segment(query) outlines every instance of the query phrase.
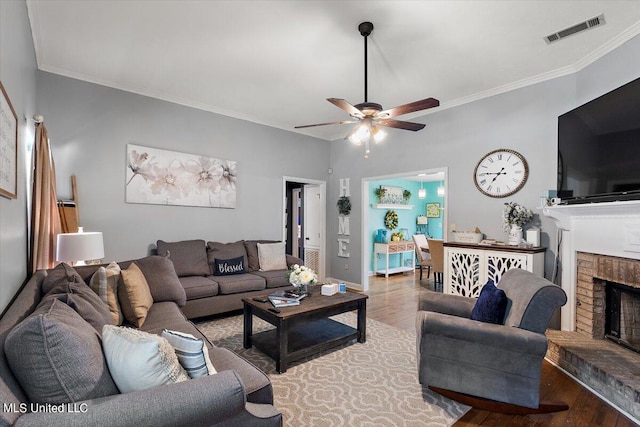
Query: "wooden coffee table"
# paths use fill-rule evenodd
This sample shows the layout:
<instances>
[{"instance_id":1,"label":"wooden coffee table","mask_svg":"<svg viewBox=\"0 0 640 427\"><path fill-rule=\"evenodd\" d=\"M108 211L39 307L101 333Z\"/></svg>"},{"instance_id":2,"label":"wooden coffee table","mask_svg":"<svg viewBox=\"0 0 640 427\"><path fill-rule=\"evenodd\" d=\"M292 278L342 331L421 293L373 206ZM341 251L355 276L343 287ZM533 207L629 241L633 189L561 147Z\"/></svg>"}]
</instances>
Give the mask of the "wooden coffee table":
<instances>
[{"instance_id":1,"label":"wooden coffee table","mask_svg":"<svg viewBox=\"0 0 640 427\"><path fill-rule=\"evenodd\" d=\"M244 348L249 348L253 345L275 360L278 373L285 373L289 363L346 343L354 339L361 343L366 342L366 305L367 295L353 292L340 293L330 296L322 296L317 291L312 295L304 298L299 306L282 307L279 314L268 310L274 306L269 302L262 303L249 298L243 299L244 307L244 335L243 342ZM328 317L357 309L357 328L353 328ZM253 335L253 319L254 315L275 326L275 328Z\"/></svg>"}]
</instances>

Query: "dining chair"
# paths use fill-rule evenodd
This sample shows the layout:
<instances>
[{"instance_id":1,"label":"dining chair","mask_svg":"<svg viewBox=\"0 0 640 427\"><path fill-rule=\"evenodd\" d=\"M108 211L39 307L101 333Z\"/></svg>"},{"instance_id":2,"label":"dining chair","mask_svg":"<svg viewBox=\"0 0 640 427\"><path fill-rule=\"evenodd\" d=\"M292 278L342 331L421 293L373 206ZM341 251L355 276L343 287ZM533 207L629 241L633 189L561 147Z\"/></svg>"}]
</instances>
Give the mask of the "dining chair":
<instances>
[{"instance_id":1,"label":"dining chair","mask_svg":"<svg viewBox=\"0 0 640 427\"><path fill-rule=\"evenodd\" d=\"M428 251L428 244L426 236L423 234L416 234L412 236L415 244L415 250L420 270L419 280L422 280L423 272L423 268L427 267L427 278L429 278L431 273L432 263L431 257Z\"/></svg>"},{"instance_id":2,"label":"dining chair","mask_svg":"<svg viewBox=\"0 0 640 427\"><path fill-rule=\"evenodd\" d=\"M443 284L444 260L444 245L443 247L444 240L438 239L427 239L427 243L428 245L431 258L432 270L434 274L434 284Z\"/></svg>"}]
</instances>

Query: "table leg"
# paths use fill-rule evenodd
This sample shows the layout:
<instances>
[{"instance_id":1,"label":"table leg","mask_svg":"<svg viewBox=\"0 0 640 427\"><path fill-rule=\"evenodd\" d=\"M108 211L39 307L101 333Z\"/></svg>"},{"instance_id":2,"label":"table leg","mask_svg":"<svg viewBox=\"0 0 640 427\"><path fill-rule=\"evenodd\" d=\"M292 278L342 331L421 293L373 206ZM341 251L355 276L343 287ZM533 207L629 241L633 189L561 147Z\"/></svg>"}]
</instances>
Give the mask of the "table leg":
<instances>
[{"instance_id":1,"label":"table leg","mask_svg":"<svg viewBox=\"0 0 640 427\"><path fill-rule=\"evenodd\" d=\"M276 360L276 371L280 373L285 373L287 369L288 361L288 323L286 320L280 319L277 325L277 340L278 352Z\"/></svg>"},{"instance_id":2,"label":"table leg","mask_svg":"<svg viewBox=\"0 0 640 427\"><path fill-rule=\"evenodd\" d=\"M386 255L385 273L385 278L388 278L389 276L389 253L387 250Z\"/></svg>"},{"instance_id":3,"label":"table leg","mask_svg":"<svg viewBox=\"0 0 640 427\"><path fill-rule=\"evenodd\" d=\"M366 343L366 300L358 302L357 317L357 327L359 334L358 342L362 343Z\"/></svg>"},{"instance_id":4,"label":"table leg","mask_svg":"<svg viewBox=\"0 0 640 427\"><path fill-rule=\"evenodd\" d=\"M243 337L243 345L245 349L251 348L252 344L251 345L252 325L252 318L253 318L251 306L245 303L243 312L244 316Z\"/></svg>"}]
</instances>

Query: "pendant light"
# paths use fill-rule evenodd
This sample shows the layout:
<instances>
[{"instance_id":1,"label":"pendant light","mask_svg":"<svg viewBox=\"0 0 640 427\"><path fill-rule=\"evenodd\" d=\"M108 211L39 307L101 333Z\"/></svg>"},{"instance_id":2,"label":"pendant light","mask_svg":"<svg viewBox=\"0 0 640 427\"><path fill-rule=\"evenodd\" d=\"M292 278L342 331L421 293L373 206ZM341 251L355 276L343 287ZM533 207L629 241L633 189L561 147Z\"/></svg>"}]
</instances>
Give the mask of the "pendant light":
<instances>
[{"instance_id":1,"label":"pendant light","mask_svg":"<svg viewBox=\"0 0 640 427\"><path fill-rule=\"evenodd\" d=\"M423 183L422 176L425 174L421 174L418 176L421 176L421 187L418 191L418 198L421 199L425 199L426 197L426 191L423 187Z\"/></svg>"}]
</instances>

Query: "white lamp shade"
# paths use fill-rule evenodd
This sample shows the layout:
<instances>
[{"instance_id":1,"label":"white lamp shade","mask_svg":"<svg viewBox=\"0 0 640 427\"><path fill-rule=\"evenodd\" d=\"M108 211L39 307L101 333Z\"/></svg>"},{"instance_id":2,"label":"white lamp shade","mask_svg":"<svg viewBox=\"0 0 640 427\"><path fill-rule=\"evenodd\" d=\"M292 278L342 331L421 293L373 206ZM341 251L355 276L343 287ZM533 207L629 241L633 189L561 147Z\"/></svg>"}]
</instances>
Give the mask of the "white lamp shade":
<instances>
[{"instance_id":1,"label":"white lamp shade","mask_svg":"<svg viewBox=\"0 0 640 427\"><path fill-rule=\"evenodd\" d=\"M418 197L419 199L423 199L426 198L426 189L422 188L418 189Z\"/></svg>"},{"instance_id":2,"label":"white lamp shade","mask_svg":"<svg viewBox=\"0 0 640 427\"><path fill-rule=\"evenodd\" d=\"M65 233L57 235L57 246L56 257L57 261L79 261L100 259L104 257L103 233L99 232L83 232L81 233Z\"/></svg>"}]
</instances>

